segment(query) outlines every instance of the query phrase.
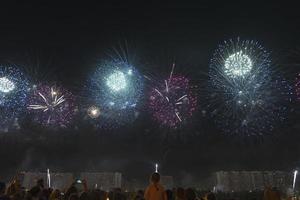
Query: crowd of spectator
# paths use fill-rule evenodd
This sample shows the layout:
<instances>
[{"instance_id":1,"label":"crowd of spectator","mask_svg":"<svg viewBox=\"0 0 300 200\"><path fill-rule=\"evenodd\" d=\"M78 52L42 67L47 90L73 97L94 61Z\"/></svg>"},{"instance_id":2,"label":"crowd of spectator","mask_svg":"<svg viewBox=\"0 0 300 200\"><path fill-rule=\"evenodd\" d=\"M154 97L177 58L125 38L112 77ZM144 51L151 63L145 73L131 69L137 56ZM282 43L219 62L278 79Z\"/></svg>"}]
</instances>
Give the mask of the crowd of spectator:
<instances>
[{"instance_id":1,"label":"crowd of spectator","mask_svg":"<svg viewBox=\"0 0 300 200\"><path fill-rule=\"evenodd\" d=\"M180 187L171 189L165 189L160 183L160 175L157 173L152 173L149 186L144 190L140 190L133 192L124 191L120 188L116 188L109 191L105 191L98 189L89 189L85 180L77 180L72 183L70 187L63 191L56 189L45 187L43 179L38 180L35 186L29 189L22 187L19 180L15 179L11 182L7 184L0 182L0 200L215 200L219 199L226 200L257 200L261 199L266 200L281 200L280 192L270 188L266 188L266 190L261 192L241 193L238 195L231 193L219 193L206 191L206 192L195 190L191 188L184 188Z\"/></svg>"}]
</instances>

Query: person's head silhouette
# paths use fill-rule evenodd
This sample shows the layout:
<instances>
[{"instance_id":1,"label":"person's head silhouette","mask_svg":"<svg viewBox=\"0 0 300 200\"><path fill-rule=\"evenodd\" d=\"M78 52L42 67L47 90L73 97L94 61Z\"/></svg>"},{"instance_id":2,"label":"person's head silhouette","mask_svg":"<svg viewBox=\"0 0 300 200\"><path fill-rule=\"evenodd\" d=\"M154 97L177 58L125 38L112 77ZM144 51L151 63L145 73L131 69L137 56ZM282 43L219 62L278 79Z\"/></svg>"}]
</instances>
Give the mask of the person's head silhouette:
<instances>
[{"instance_id":1,"label":"person's head silhouette","mask_svg":"<svg viewBox=\"0 0 300 200\"><path fill-rule=\"evenodd\" d=\"M159 183L160 179L160 174L156 172L152 174L150 179L152 183Z\"/></svg>"}]
</instances>

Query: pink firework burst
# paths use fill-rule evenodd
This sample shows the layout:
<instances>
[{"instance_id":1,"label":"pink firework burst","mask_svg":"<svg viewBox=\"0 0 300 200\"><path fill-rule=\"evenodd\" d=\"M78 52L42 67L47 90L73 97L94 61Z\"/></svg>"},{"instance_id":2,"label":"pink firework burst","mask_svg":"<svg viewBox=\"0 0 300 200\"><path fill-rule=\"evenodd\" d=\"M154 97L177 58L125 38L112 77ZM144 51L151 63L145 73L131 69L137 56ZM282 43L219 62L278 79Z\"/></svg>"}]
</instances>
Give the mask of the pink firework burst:
<instances>
[{"instance_id":1,"label":"pink firework burst","mask_svg":"<svg viewBox=\"0 0 300 200\"><path fill-rule=\"evenodd\" d=\"M152 89L150 93L149 103L149 107L151 112L154 119L163 125L170 127L175 128L182 124L185 124L191 117L196 109L197 103L197 98L190 83L189 79L184 76L180 75L173 75L173 68L169 78L165 80Z\"/></svg>"}]
</instances>

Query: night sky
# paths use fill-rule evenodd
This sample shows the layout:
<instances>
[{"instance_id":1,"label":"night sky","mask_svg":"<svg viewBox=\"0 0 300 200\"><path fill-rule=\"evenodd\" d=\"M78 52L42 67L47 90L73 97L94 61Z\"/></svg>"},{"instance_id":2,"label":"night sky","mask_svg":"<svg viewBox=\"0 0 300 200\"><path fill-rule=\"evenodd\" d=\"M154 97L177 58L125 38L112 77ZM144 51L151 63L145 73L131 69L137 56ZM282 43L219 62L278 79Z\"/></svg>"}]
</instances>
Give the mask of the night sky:
<instances>
[{"instance_id":1,"label":"night sky","mask_svg":"<svg viewBox=\"0 0 300 200\"><path fill-rule=\"evenodd\" d=\"M229 3L204 3L199 1L199 4L185 3L127 3L78 4L72 3L33 4L27 3L13 4L0 6L0 62L13 62L31 70L38 67L37 79L44 76L46 80L59 82L75 93L80 90L97 61L108 54L112 48L127 43L130 51L143 63L138 69L145 74L169 74L172 62L176 62L177 70L185 73L199 84L204 86L210 58L218 44L225 40L233 38L252 39L257 41L272 53L271 58L284 72L286 77L293 81L299 71L300 57L300 14L297 6L263 2ZM37 127L25 121L20 131L0 134L0 178L13 174L20 170L44 170L48 167L54 171L120 171L130 179L146 180L152 171L155 162L161 163L161 173L175 176L184 183L192 182L217 170L291 170L300 165L300 147L299 104L294 104L292 112L282 127L263 137L241 137L227 136L221 133L210 119L202 118L200 113L196 114L191 125L175 131L160 127L152 121L145 111L135 122L114 130L95 130L85 125L78 129L74 128L63 130L48 130ZM157 67L149 67L148 63L155 63Z\"/></svg>"}]
</instances>

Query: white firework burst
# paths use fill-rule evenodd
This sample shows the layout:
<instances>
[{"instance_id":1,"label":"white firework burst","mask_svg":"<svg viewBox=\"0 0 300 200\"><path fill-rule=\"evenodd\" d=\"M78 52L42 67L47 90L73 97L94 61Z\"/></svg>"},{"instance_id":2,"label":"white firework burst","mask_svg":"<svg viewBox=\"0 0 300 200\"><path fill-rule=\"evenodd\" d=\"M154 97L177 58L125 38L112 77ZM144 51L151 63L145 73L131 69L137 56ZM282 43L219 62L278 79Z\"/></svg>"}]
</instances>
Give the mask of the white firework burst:
<instances>
[{"instance_id":1,"label":"white firework burst","mask_svg":"<svg viewBox=\"0 0 300 200\"><path fill-rule=\"evenodd\" d=\"M282 120L284 115L287 110L286 98L289 94L287 83L280 78L277 78L277 74L271 64L268 52L261 46L257 42L237 39L226 42L217 49L210 64L209 81L209 91L211 95L209 97L209 108L212 114L215 118L217 122L223 129L227 133L243 135L260 135L272 131L277 124L277 122Z\"/></svg>"}]
</instances>

